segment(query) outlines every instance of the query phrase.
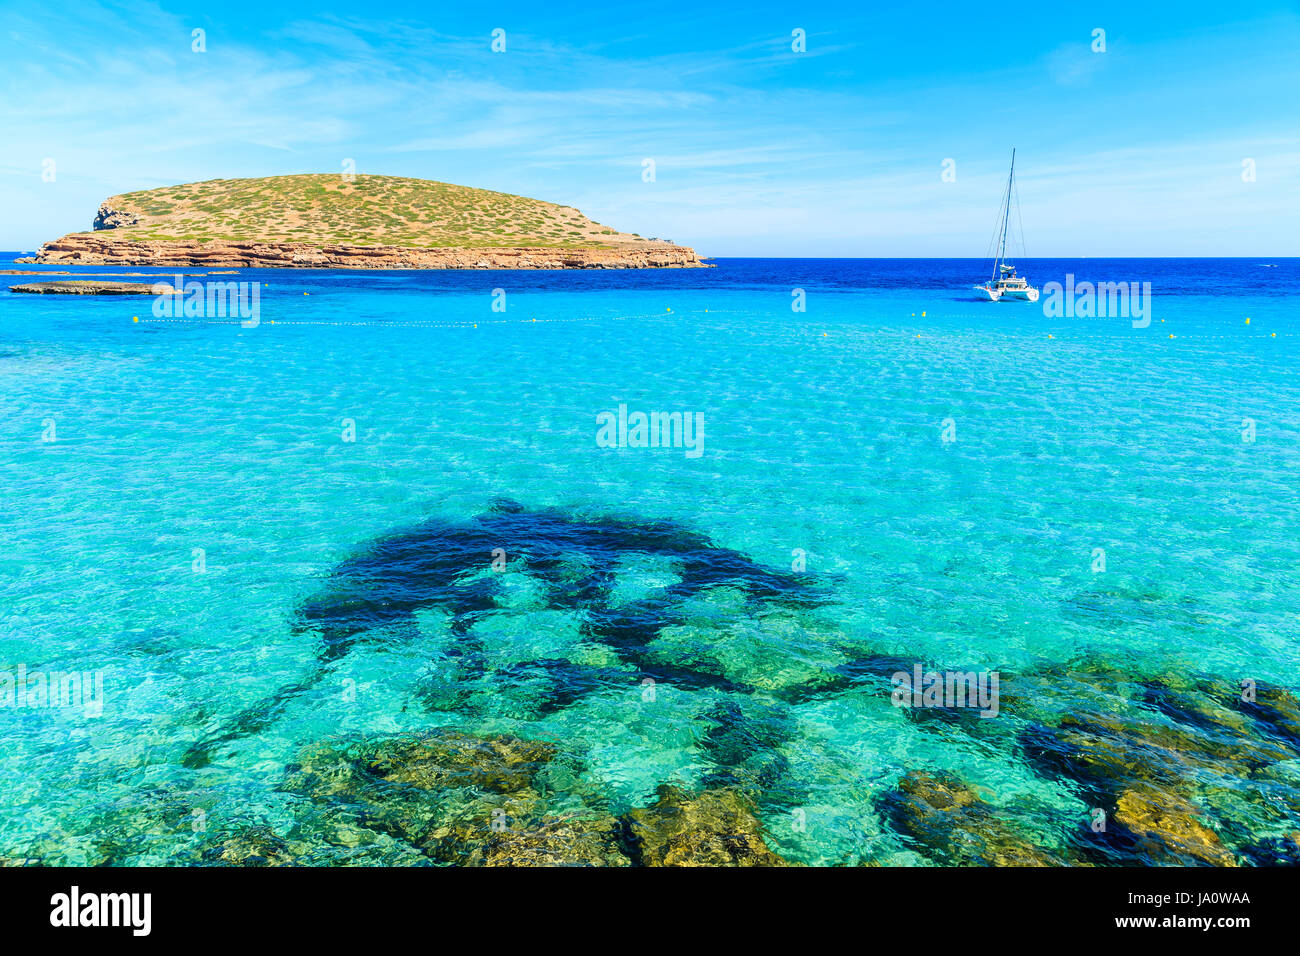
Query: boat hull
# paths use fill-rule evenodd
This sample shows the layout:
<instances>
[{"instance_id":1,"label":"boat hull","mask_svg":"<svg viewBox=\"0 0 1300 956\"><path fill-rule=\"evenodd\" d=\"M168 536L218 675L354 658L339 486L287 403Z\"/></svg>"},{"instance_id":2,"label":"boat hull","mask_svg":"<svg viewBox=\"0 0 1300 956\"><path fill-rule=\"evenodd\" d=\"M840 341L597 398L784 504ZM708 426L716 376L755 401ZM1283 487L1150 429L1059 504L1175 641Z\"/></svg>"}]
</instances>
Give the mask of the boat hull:
<instances>
[{"instance_id":1,"label":"boat hull","mask_svg":"<svg viewBox=\"0 0 1300 956\"><path fill-rule=\"evenodd\" d=\"M988 286L977 286L976 289L986 295L991 301L1010 300L1036 302L1040 295L1039 290L1032 287L1011 289Z\"/></svg>"}]
</instances>

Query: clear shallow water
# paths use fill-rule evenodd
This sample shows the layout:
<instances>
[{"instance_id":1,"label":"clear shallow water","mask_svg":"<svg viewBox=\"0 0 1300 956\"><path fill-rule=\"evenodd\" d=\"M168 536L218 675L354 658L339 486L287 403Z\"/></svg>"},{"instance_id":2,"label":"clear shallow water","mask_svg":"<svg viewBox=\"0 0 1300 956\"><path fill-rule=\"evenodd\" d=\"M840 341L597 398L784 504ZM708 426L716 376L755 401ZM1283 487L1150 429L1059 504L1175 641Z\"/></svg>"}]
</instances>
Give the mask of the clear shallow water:
<instances>
[{"instance_id":1,"label":"clear shallow water","mask_svg":"<svg viewBox=\"0 0 1300 956\"><path fill-rule=\"evenodd\" d=\"M933 859L888 823L880 803L907 770L947 771L978 790L1000 815L1042 846L1065 847L1093 804L1025 757L1022 733L1031 717L1008 706L992 731L915 718L890 704L887 684L840 680L868 658L1012 675L1100 662L1138 683L1164 674L1245 677L1300 689L1297 476L1300 473L1300 261L1274 260L1026 261L1022 270L1035 282L1079 278L1151 281L1155 320L1045 318L1039 305L981 302L966 290L983 276L983 264L937 261L723 260L712 271L377 273L248 270L217 278L262 280L261 325L151 321L150 300L0 295L0 665L104 672L102 717L75 708L0 709L0 854L56 862L164 863L204 838L188 824L197 808L216 829L266 823L283 835L302 824L301 800L280 788L301 748L336 733L385 733L445 726L558 742L581 753L583 767L564 803L599 796L615 814L650 802L666 780L697 789L733 767L718 730L767 771L756 802L772 847L794 861L847 863ZM339 563L433 521L470 554L481 542L470 530L501 497L567 527L613 528L608 551L546 566L536 555L542 517L503 540L507 569L496 574L490 551L457 573L491 591L484 605L462 620L445 603L419 607L410 620L376 619L331 657L301 609L337 589ZM794 579L789 593L755 597L743 579L682 584L682 555L631 546L636 528L655 521L704 536L727 555ZM595 416L625 403L631 410L699 412L705 451L598 447ZM1278 763L1272 800L1243 788L1221 824L1238 845L1299 830L1296 761ZM591 635L592 605L555 592L584 579L583 562L606 562L601 608L650 602L639 639L650 649L621 654L608 635ZM250 706L280 703L255 732L231 733ZM314 862L356 858L348 846L317 845ZM646 701L642 678L656 667L688 671L661 679ZM791 312L791 289L807 290L807 312ZM186 759L204 741L217 740L204 763ZM492 289L507 291L507 312L493 312ZM475 647L475 671L460 668L463 646ZM806 573L790 572L794 549L806 552ZM819 595L808 604L792 598L805 583ZM1094 548L1105 549L1106 571L1093 573ZM1256 422L1256 441L1242 440L1244 418ZM343 441L344 419L355 421L355 442Z\"/></svg>"}]
</instances>

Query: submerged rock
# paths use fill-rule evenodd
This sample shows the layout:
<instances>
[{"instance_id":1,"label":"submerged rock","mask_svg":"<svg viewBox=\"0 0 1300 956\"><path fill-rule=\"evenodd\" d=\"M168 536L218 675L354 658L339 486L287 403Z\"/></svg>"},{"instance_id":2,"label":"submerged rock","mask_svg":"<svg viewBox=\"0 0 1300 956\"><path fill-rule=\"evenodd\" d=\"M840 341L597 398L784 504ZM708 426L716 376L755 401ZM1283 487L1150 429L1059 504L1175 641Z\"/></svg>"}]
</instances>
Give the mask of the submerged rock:
<instances>
[{"instance_id":1,"label":"submerged rock","mask_svg":"<svg viewBox=\"0 0 1300 956\"><path fill-rule=\"evenodd\" d=\"M295 847L268 827L261 826L247 828L225 838L215 845L202 851L201 858L204 863L216 865L239 866L276 866L293 865L303 853L302 845Z\"/></svg>"},{"instance_id":2,"label":"submerged rock","mask_svg":"<svg viewBox=\"0 0 1300 956\"><path fill-rule=\"evenodd\" d=\"M1142 700L1174 719L1218 740L1224 750L1245 748L1244 758L1262 764L1300 756L1300 702L1290 690L1267 682L1260 682L1251 686L1253 699L1247 699L1245 682L1235 684L1229 680L1171 675L1162 680L1144 682Z\"/></svg>"},{"instance_id":3,"label":"submerged rock","mask_svg":"<svg viewBox=\"0 0 1300 956\"><path fill-rule=\"evenodd\" d=\"M1063 718L1057 727L1035 724L1022 733L1022 745L1036 767L1050 777L1072 779L1083 787L1085 793L1095 798L1118 793L1131 781L1174 783L1187 779L1200 766L1213 767L1217 764L1198 753L1180 750L1173 739L1139 722L1127 722L1112 715L1087 714Z\"/></svg>"},{"instance_id":4,"label":"submerged rock","mask_svg":"<svg viewBox=\"0 0 1300 956\"><path fill-rule=\"evenodd\" d=\"M362 843L365 831L394 837L438 863L467 866L736 866L783 865L784 861L767 847L751 798L735 789L707 789L695 795L665 784L651 807L633 810L620 819L604 809L598 793L588 793L579 803L575 757L553 744L502 735L482 736L446 729L431 732L322 742L303 749L299 763L289 768L283 790L303 795L329 818L329 826L316 828L349 834L348 844ZM254 833L218 845L208 856L225 862L241 858L277 860L285 850L269 836ZM719 747L736 746L738 758L748 752L744 741L717 741Z\"/></svg>"},{"instance_id":5,"label":"submerged rock","mask_svg":"<svg viewBox=\"0 0 1300 956\"><path fill-rule=\"evenodd\" d=\"M943 862L968 866L1044 866L1063 865L1069 862L1023 838L995 814L999 813L971 788L950 774L911 771L900 780L897 788L882 799L882 810L894 827Z\"/></svg>"},{"instance_id":6,"label":"submerged rock","mask_svg":"<svg viewBox=\"0 0 1300 956\"><path fill-rule=\"evenodd\" d=\"M1288 689L1275 685L1261 682L1255 686L1255 701L1242 701L1238 694L1239 708L1259 721L1275 736L1300 753L1300 700Z\"/></svg>"},{"instance_id":7,"label":"submerged rock","mask_svg":"<svg viewBox=\"0 0 1300 956\"><path fill-rule=\"evenodd\" d=\"M793 789L789 779L790 761L779 749L795 733L795 722L789 710L755 698L720 701L699 716L698 720L706 728L700 739L700 750L714 766L704 775L704 785L710 789L736 789L755 796L761 793L770 807L774 802L794 805L802 797L802 790Z\"/></svg>"},{"instance_id":8,"label":"submerged rock","mask_svg":"<svg viewBox=\"0 0 1300 956\"><path fill-rule=\"evenodd\" d=\"M477 824L462 825L436 834L430 844L432 855L445 861L467 866L630 866L631 861L622 849L622 828L619 819L606 815L550 815L520 820L503 811L501 815Z\"/></svg>"},{"instance_id":9,"label":"submerged rock","mask_svg":"<svg viewBox=\"0 0 1300 956\"><path fill-rule=\"evenodd\" d=\"M1184 779L1197 774L1247 777L1262 768L1296 757L1300 752L1287 741L1291 711L1297 702L1285 690L1261 684L1259 704L1243 704L1239 690L1223 680L1177 674L1134 682L1127 674L1093 663L1078 670L1065 665L1016 679L1017 696L1004 705L1033 720L1021 739L1031 760L1050 775L1068 777L1099 793L1119 794L1123 781ZM1296 728L1300 730L1300 709L1295 709Z\"/></svg>"},{"instance_id":10,"label":"submerged rock","mask_svg":"<svg viewBox=\"0 0 1300 956\"><path fill-rule=\"evenodd\" d=\"M444 728L433 732L339 741L325 741L305 748L290 771L286 785L287 790L316 796L361 795L372 789L410 787L429 792L464 786L497 793L510 793L527 787L540 768L554 758L558 749L552 744L525 740L507 735L481 736Z\"/></svg>"},{"instance_id":11,"label":"submerged rock","mask_svg":"<svg viewBox=\"0 0 1300 956\"><path fill-rule=\"evenodd\" d=\"M1300 866L1300 830L1279 838L1268 838L1245 848L1242 853L1246 861L1254 866Z\"/></svg>"},{"instance_id":12,"label":"submerged rock","mask_svg":"<svg viewBox=\"0 0 1300 956\"><path fill-rule=\"evenodd\" d=\"M1236 865L1238 854L1249 857L1249 844L1234 852L1229 843L1244 844L1249 838L1251 820L1266 820L1270 827L1300 823L1300 802L1288 798L1295 788L1276 775L1300 753L1300 707L1291 691L1269 684L1256 684L1254 700L1231 680L1175 671L1154 679L1133 679L1123 668L1091 661L1076 670L1069 666L1042 671L1019 683L1032 693L1022 704L1035 720L1020 733L1020 741L1032 766L1048 779L1069 781L1115 825L1108 830L1077 835L1075 843L1085 853L1104 862L1162 862Z\"/></svg>"},{"instance_id":13,"label":"submerged rock","mask_svg":"<svg viewBox=\"0 0 1300 956\"><path fill-rule=\"evenodd\" d=\"M8 287L10 292L19 293L79 295L169 295L180 294L181 290L167 283L148 284L143 283L107 282L84 280L55 280L57 281L28 283Z\"/></svg>"},{"instance_id":14,"label":"submerged rock","mask_svg":"<svg viewBox=\"0 0 1300 956\"><path fill-rule=\"evenodd\" d=\"M379 744L363 757L367 769L392 784L406 784L425 790L439 790L451 787L468 787L498 793L512 793L528 786L540 768L555 757L557 749L553 744L525 740L505 735L482 737L454 731L444 731L415 738L391 738Z\"/></svg>"},{"instance_id":15,"label":"submerged rock","mask_svg":"<svg viewBox=\"0 0 1300 956\"><path fill-rule=\"evenodd\" d=\"M164 786L146 786L135 789L85 813L83 819L89 840L77 849L84 853L85 865L105 866L156 865L160 855L167 853L177 840L189 838L194 834L195 820L214 811L213 794L201 791L187 791ZM73 850L74 843L60 839L61 850Z\"/></svg>"},{"instance_id":16,"label":"submerged rock","mask_svg":"<svg viewBox=\"0 0 1300 956\"><path fill-rule=\"evenodd\" d=\"M1124 792L1118 799L1115 820L1123 826L1136 838L1139 849L1149 862L1166 862L1184 865L1199 863L1223 866L1237 866L1235 857L1222 843L1217 833L1198 820L1199 812L1194 805L1173 792L1148 788L1134 788Z\"/></svg>"},{"instance_id":17,"label":"submerged rock","mask_svg":"<svg viewBox=\"0 0 1300 956\"><path fill-rule=\"evenodd\" d=\"M622 823L599 809L558 811L548 795L557 784L571 784L576 759L550 743L502 735L482 736L446 729L425 733L321 743L304 749L299 764L291 768L283 787L325 807L335 834L347 834L348 843L365 843L364 832L373 831L396 838L435 862L465 866L625 866L631 863L621 844Z\"/></svg>"},{"instance_id":18,"label":"submerged rock","mask_svg":"<svg viewBox=\"0 0 1300 956\"><path fill-rule=\"evenodd\" d=\"M649 866L783 866L785 861L769 849L763 839L761 825L749 800L738 792L727 790L706 790L692 796L672 784L659 787L657 802L648 808L633 810L626 816L632 845L640 863Z\"/></svg>"},{"instance_id":19,"label":"submerged rock","mask_svg":"<svg viewBox=\"0 0 1300 956\"><path fill-rule=\"evenodd\" d=\"M725 618L779 619L779 639L793 644L797 620L829 602L828 592L808 576L766 567L680 524L525 507L502 499L485 512L466 522L431 519L377 539L331 570L320 591L297 608L294 629L320 637L320 665L313 674L248 707L188 751L184 765L197 768L212 762L224 744L260 732L296 698L325 678L328 663L348 655L359 642L391 642L419 634L419 615L444 614L452 643L446 650L447 674L422 682L415 696L430 709L484 717L539 718L616 687L635 688L647 679L679 689L753 694L796 679L833 680L822 673L841 656L809 641L808 661L760 674L707 658L700 661L653 646L663 635L671 637L689 616L725 592L736 599L721 610ZM600 664L579 663L558 656L500 663L485 644L483 629L511 614L510 576L489 571L494 550L499 548L528 572L539 605L530 613L552 612L573 622L575 642L604 652ZM672 565L672 581L631 598L618 587L618 567L645 562ZM500 693L500 687L518 688L518 693Z\"/></svg>"},{"instance_id":20,"label":"submerged rock","mask_svg":"<svg viewBox=\"0 0 1300 956\"><path fill-rule=\"evenodd\" d=\"M348 831L375 830L423 848L439 827L447 828L447 820L459 814L481 820L490 820L495 805L489 800L504 795L529 795L540 800L532 788L541 769L557 755L554 745L502 735L481 736L445 729L426 733L322 742L303 749L298 763L289 768L283 788L331 808L335 826Z\"/></svg>"}]
</instances>

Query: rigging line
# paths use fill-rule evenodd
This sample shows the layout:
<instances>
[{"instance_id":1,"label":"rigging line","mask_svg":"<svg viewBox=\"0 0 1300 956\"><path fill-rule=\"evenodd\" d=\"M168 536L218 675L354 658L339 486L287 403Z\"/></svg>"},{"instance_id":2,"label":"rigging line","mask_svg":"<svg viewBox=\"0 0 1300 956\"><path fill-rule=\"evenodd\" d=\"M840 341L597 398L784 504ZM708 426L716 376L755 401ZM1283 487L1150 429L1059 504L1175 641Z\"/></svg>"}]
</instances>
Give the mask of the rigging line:
<instances>
[{"instance_id":1,"label":"rigging line","mask_svg":"<svg viewBox=\"0 0 1300 956\"><path fill-rule=\"evenodd\" d=\"M997 230L996 226L986 250L985 261L991 261L993 257L994 246L997 239Z\"/></svg>"},{"instance_id":2,"label":"rigging line","mask_svg":"<svg viewBox=\"0 0 1300 956\"><path fill-rule=\"evenodd\" d=\"M986 260L993 263L993 278L997 279L997 264L999 252L999 245L1003 228L1003 223L1009 200L1009 190L1005 190L1000 202L999 209L990 243L986 253Z\"/></svg>"},{"instance_id":3,"label":"rigging line","mask_svg":"<svg viewBox=\"0 0 1300 956\"><path fill-rule=\"evenodd\" d=\"M1025 245L1025 240L1023 228L1022 213L1018 193L1018 187L1015 188L1016 196L1016 204L1017 220L1020 232L1021 254L1022 258L1027 258L1027 251Z\"/></svg>"}]
</instances>

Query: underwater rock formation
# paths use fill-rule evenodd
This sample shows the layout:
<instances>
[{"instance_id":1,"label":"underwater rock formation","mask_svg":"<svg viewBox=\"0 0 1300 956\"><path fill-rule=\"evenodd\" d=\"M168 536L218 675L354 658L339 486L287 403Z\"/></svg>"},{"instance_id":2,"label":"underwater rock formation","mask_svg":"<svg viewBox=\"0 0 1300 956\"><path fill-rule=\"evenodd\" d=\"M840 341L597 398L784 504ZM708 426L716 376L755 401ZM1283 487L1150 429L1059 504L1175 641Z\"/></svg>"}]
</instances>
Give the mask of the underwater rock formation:
<instances>
[{"instance_id":1,"label":"underwater rock formation","mask_svg":"<svg viewBox=\"0 0 1300 956\"><path fill-rule=\"evenodd\" d=\"M204 863L215 865L238 866L277 866L294 865L303 854L303 845L293 846L268 827L249 827L231 835L203 851L201 857Z\"/></svg>"},{"instance_id":2,"label":"underwater rock formation","mask_svg":"<svg viewBox=\"0 0 1300 956\"><path fill-rule=\"evenodd\" d=\"M1135 781L1174 784L1187 778L1198 766L1213 767L1215 763L1203 759L1197 752L1179 749L1171 740L1141 721L1127 723L1109 716L1088 714L1064 717L1056 726L1034 724L1022 734L1022 743L1033 764L1048 777L1073 779L1095 801L1116 792L1116 786Z\"/></svg>"},{"instance_id":3,"label":"underwater rock formation","mask_svg":"<svg viewBox=\"0 0 1300 956\"><path fill-rule=\"evenodd\" d=\"M437 835L438 856L445 861L468 866L628 866L632 863L622 848L622 829L619 819L610 816L584 815L545 816L532 819L511 818L507 811L500 824L456 829Z\"/></svg>"},{"instance_id":4,"label":"underwater rock formation","mask_svg":"<svg viewBox=\"0 0 1300 956\"><path fill-rule=\"evenodd\" d=\"M1284 688L1259 683L1254 701L1230 681L1181 672L1135 681L1123 670L1095 662L1066 674L1047 671L1019 684L1032 691L1013 705L1034 718L1019 736L1030 765L1046 778L1072 782L1082 798L1104 813L1110 825L1094 834L1081 827L1074 845L1096 862L1231 866L1255 852L1250 845L1231 846L1246 836L1232 809L1253 794L1254 815L1262 813L1276 825L1300 825L1300 801L1290 805L1276 793L1292 789L1271 779L1274 770L1297 757L1294 719L1300 715L1294 696ZM1052 716L1042 705L1054 693L1069 701L1070 714ZM1287 854L1285 844L1258 848L1264 858Z\"/></svg>"},{"instance_id":5,"label":"underwater rock formation","mask_svg":"<svg viewBox=\"0 0 1300 956\"><path fill-rule=\"evenodd\" d=\"M398 838L437 862L461 865L626 865L628 861L620 846L620 825L615 818L597 811L574 813L553 812L549 805L546 773L555 765L574 759L551 744L504 735L476 736L452 729L420 734L321 742L303 749L299 763L288 769L284 789L326 806L337 821L351 828L376 830Z\"/></svg>"},{"instance_id":6,"label":"underwater rock formation","mask_svg":"<svg viewBox=\"0 0 1300 956\"><path fill-rule=\"evenodd\" d=\"M662 633L686 623L691 601L718 587L741 596L735 614L742 619L767 617L777 610L804 611L826 604L827 596L806 576L766 568L738 552L714 545L707 537L673 522L578 516L554 509L529 510L512 501L497 501L490 511L464 523L433 520L383 537L332 570L321 591L298 607L293 627L300 633L320 635L319 667L302 680L238 714L225 728L195 745L184 759L188 767L204 767L223 743L258 732L275 720L291 700L320 681L330 664L346 656L358 641L391 640L405 628L413 632L417 612L444 611L458 640L448 663L457 670L456 686L431 686L424 692L435 709L463 710L474 694L476 680L498 685L528 680L527 713L503 715L524 718L541 717L613 682L631 688L647 679L681 688L753 693L760 688L735 679L707 661L696 666L656 651L651 645ZM488 572L495 549L502 549L510 561L520 562L544 590L544 610L567 613L580 625L583 638L608 650L624 671L550 659L508 664L503 672L486 659L473 625L502 612L503 576ZM620 563L630 557L670 562L675 581L629 601L616 601L613 592Z\"/></svg>"},{"instance_id":7,"label":"underwater rock formation","mask_svg":"<svg viewBox=\"0 0 1300 956\"><path fill-rule=\"evenodd\" d=\"M284 788L324 807L345 825L393 835L440 864L474 866L736 866L781 865L785 862L765 845L753 802L735 790L718 789L689 794L674 786L663 785L653 806L632 810L621 819L594 805L574 807L560 808L545 776L557 765L573 759L550 744L501 735L480 737L456 731L436 731L425 734L321 742L303 749L300 762L288 768ZM225 842L215 854L225 861L242 853L257 861L267 855L246 839Z\"/></svg>"},{"instance_id":8,"label":"underwater rock formation","mask_svg":"<svg viewBox=\"0 0 1300 956\"><path fill-rule=\"evenodd\" d=\"M646 663L640 651L666 627L680 622L681 604L708 588L726 586L745 593L754 611L759 605L809 607L823 600L803 577L762 567L738 552L715 546L704 536L672 522L638 522L609 517L585 519L557 510L528 510L513 502L499 500L490 511L465 524L435 520L384 538L333 570L322 594L303 603L297 626L320 633L325 660L342 656L365 631L408 621L416 611L437 606L451 614L453 631L464 634L480 616L498 610L499 579L472 575L490 564L494 549L501 548L510 559L525 561L529 574L541 578L548 590L546 608L581 613L589 636L618 650L637 663ZM628 555L642 555L672 561L680 580L637 601L616 604L610 597L617 566ZM665 680L679 678L713 684L715 675L682 673L666 665L658 670ZM653 677L657 669L647 665L646 672Z\"/></svg>"},{"instance_id":9,"label":"underwater rock formation","mask_svg":"<svg viewBox=\"0 0 1300 956\"><path fill-rule=\"evenodd\" d=\"M1134 788L1124 792L1118 799L1115 820L1133 834L1143 855L1148 861L1180 864L1203 863L1221 866L1236 866L1235 857L1221 842L1217 833L1200 822L1197 808L1174 793L1146 788Z\"/></svg>"},{"instance_id":10,"label":"underwater rock formation","mask_svg":"<svg viewBox=\"0 0 1300 956\"><path fill-rule=\"evenodd\" d=\"M633 810L627 816L632 844L639 863L648 866L782 866L786 862L769 849L763 839L761 825L749 800L736 791L706 790L692 796L674 785L665 784L659 788L657 802L648 808Z\"/></svg>"},{"instance_id":11,"label":"underwater rock formation","mask_svg":"<svg viewBox=\"0 0 1300 956\"><path fill-rule=\"evenodd\" d=\"M1243 849L1243 857L1250 864L1256 866L1300 866L1300 831L1296 831L1279 838L1268 838Z\"/></svg>"},{"instance_id":12,"label":"underwater rock formation","mask_svg":"<svg viewBox=\"0 0 1300 956\"><path fill-rule=\"evenodd\" d=\"M544 751L529 749L523 754L514 751L515 738L472 738L455 731L440 733L321 742L303 749L298 763L288 768L283 790L301 795L327 807L336 824L351 830L370 830L389 835L419 848L444 818L469 803L477 817L490 821L493 804L483 798L527 789Z\"/></svg>"},{"instance_id":13,"label":"underwater rock formation","mask_svg":"<svg viewBox=\"0 0 1300 956\"><path fill-rule=\"evenodd\" d=\"M1241 695L1236 695L1241 711L1253 717L1269 731L1274 737L1288 746L1296 753L1300 753L1300 699L1287 689L1273 684L1261 682L1253 688L1255 699L1251 701L1242 700Z\"/></svg>"},{"instance_id":14,"label":"underwater rock formation","mask_svg":"<svg viewBox=\"0 0 1300 956\"><path fill-rule=\"evenodd\" d=\"M804 794L790 790L785 782L790 763L778 748L795 734L795 721L788 709L750 698L723 700L709 708L699 719L707 728L700 740L700 749L716 768L704 776L704 785L710 789L735 789L756 798L761 795L769 806L775 803L793 808Z\"/></svg>"},{"instance_id":15,"label":"underwater rock formation","mask_svg":"<svg viewBox=\"0 0 1300 956\"><path fill-rule=\"evenodd\" d=\"M502 735L479 736L452 729L441 729L422 733L323 741L302 750L298 763L289 768L286 790L316 797L356 796L364 800L383 793L436 792L457 788L470 788L478 792L509 794L531 787L542 768L556 756L557 748L551 744Z\"/></svg>"},{"instance_id":16,"label":"underwater rock formation","mask_svg":"<svg viewBox=\"0 0 1300 956\"><path fill-rule=\"evenodd\" d=\"M895 789L881 799L881 812L895 829L911 838L927 855L935 857L937 862L969 866L1056 866L1069 862L1023 838L997 815L997 809L988 804L972 789L950 774L912 771L903 776Z\"/></svg>"},{"instance_id":17,"label":"underwater rock formation","mask_svg":"<svg viewBox=\"0 0 1300 956\"><path fill-rule=\"evenodd\" d=\"M412 786L424 790L438 790L454 787L471 787L477 790L499 793L512 793L528 787L542 765L556 757L556 746L547 743L528 741L505 735L481 737L455 731L445 731L412 738L390 738L365 751L363 758L366 770L390 784Z\"/></svg>"},{"instance_id":18,"label":"underwater rock formation","mask_svg":"<svg viewBox=\"0 0 1300 956\"><path fill-rule=\"evenodd\" d=\"M696 721L682 736L692 783L662 786L650 807L610 806L598 776L567 746L460 729L327 741L305 748L283 783L303 818L337 846L406 854L413 861L451 865L780 865L783 861L764 841L759 817L818 802L819 774L841 770L805 746L809 723L834 721L840 693L888 709L892 674L912 671L915 659L879 654L819 623L832 596L820 579L765 567L678 524L586 515L501 502L467 521L432 520L380 537L332 569L294 611L292 625L317 651L314 671L242 713L192 750L186 763L199 767L219 753L220 744L263 729L353 653L392 648L420 667L404 699L433 724L514 729L536 720L568 737L581 734L586 712L614 724L625 701L633 730L641 682L672 686L669 704ZM954 865L1275 864L1295 857L1287 835L1300 829L1300 794L1293 769L1300 750L1300 707L1291 691L1260 682L1253 700L1230 680L1193 673L1138 673L1132 664L1093 658L1003 673L999 719L983 719L974 708L908 708L902 716L936 744L976 744L984 752L1016 755L1060 791L1047 803L1006 811L957 778L915 770L875 802L881 817L862 830L875 840L884 823L930 862ZM508 568L490 567L495 549L504 551ZM248 858L276 859L273 846ZM239 843L217 852L239 857ZM430 662L410 653L415 640Z\"/></svg>"}]
</instances>

